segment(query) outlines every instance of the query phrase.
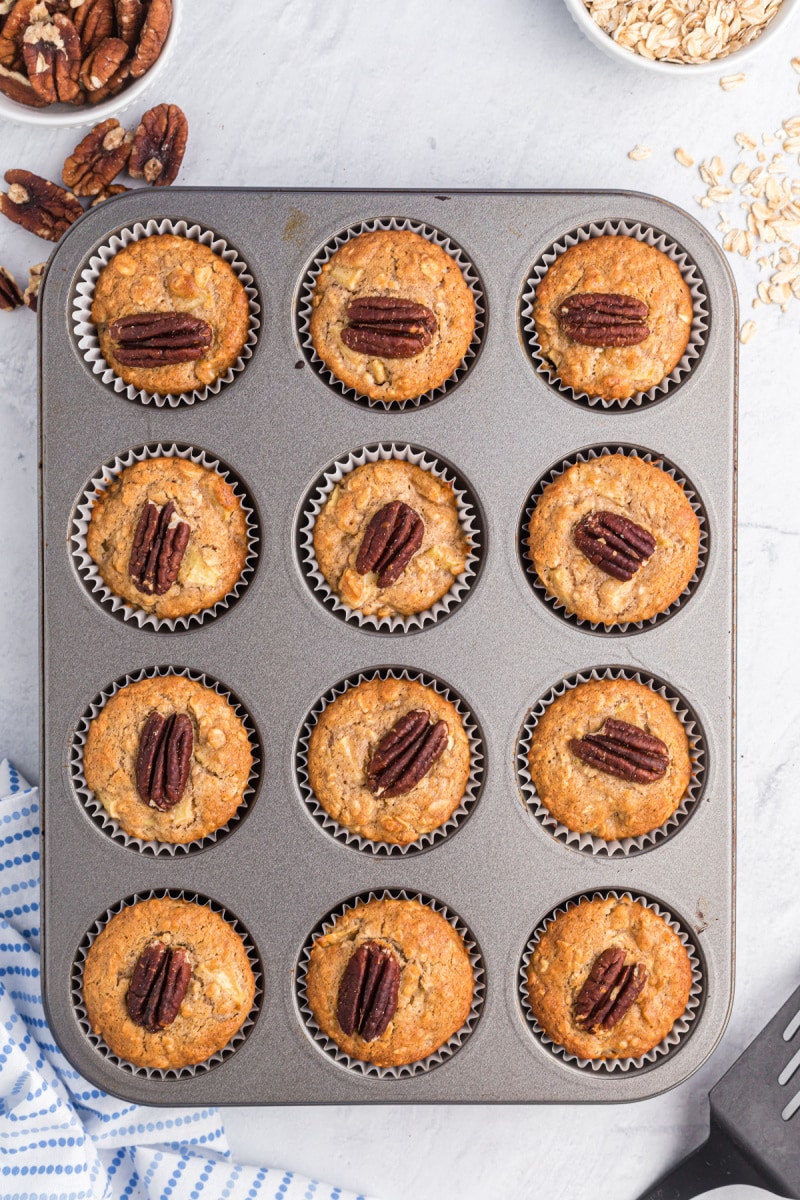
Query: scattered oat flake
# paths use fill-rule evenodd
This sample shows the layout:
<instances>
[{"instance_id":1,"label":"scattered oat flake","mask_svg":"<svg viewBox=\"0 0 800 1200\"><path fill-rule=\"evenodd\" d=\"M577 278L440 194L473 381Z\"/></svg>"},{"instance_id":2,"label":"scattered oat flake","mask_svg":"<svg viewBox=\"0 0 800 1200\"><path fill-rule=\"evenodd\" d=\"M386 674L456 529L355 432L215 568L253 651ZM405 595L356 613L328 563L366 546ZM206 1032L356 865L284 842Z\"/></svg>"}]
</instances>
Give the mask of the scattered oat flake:
<instances>
[{"instance_id":1,"label":"scattered oat flake","mask_svg":"<svg viewBox=\"0 0 800 1200\"><path fill-rule=\"evenodd\" d=\"M688 168L693 166L695 161L687 152L684 148L680 147L675 150L674 156L678 163L683 166Z\"/></svg>"},{"instance_id":2,"label":"scattered oat flake","mask_svg":"<svg viewBox=\"0 0 800 1200\"><path fill-rule=\"evenodd\" d=\"M740 341L742 344L746 344L750 341L757 331L757 326L754 320L748 320L742 327L740 333Z\"/></svg>"},{"instance_id":3,"label":"scattered oat flake","mask_svg":"<svg viewBox=\"0 0 800 1200\"><path fill-rule=\"evenodd\" d=\"M754 151L757 146L757 142L748 135L742 132L738 132L735 136L736 141L739 146L748 151Z\"/></svg>"},{"instance_id":4,"label":"scattered oat flake","mask_svg":"<svg viewBox=\"0 0 800 1200\"><path fill-rule=\"evenodd\" d=\"M736 74L728 75L721 77L719 81L720 87L727 92L734 90L746 81L746 74L742 72Z\"/></svg>"},{"instance_id":5,"label":"scattered oat flake","mask_svg":"<svg viewBox=\"0 0 800 1200\"><path fill-rule=\"evenodd\" d=\"M794 57L789 61L791 61L791 65L795 72L800 73L800 57Z\"/></svg>"},{"instance_id":6,"label":"scattered oat flake","mask_svg":"<svg viewBox=\"0 0 800 1200\"><path fill-rule=\"evenodd\" d=\"M649 158L652 152L650 148L641 144L637 144L628 154L629 159L636 161L641 161Z\"/></svg>"}]
</instances>

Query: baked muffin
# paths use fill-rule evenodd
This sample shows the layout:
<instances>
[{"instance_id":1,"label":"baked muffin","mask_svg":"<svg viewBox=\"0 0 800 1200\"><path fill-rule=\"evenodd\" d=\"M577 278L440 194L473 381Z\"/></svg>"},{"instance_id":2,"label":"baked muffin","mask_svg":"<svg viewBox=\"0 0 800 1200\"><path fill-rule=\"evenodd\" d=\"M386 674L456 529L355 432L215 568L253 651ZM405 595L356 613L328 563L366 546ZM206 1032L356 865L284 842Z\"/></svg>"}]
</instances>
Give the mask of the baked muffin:
<instances>
[{"instance_id":1,"label":"baked muffin","mask_svg":"<svg viewBox=\"0 0 800 1200\"><path fill-rule=\"evenodd\" d=\"M108 589L133 606L153 613L159 618L174 618L202 611L224 598L239 580L248 555L247 520L234 488L215 471L175 456L147 459L129 465L95 501L86 537L88 551Z\"/></svg>"},{"instance_id":2,"label":"baked muffin","mask_svg":"<svg viewBox=\"0 0 800 1200\"><path fill-rule=\"evenodd\" d=\"M460 935L441 914L415 900L384 899L361 904L337 919L331 931L315 939L305 979L308 1002L319 1028L352 1058L388 1067L415 1062L435 1052L465 1023L471 1008L474 984L473 968Z\"/></svg>"},{"instance_id":3,"label":"baked muffin","mask_svg":"<svg viewBox=\"0 0 800 1200\"><path fill-rule=\"evenodd\" d=\"M639 1058L660 1044L686 1009L692 984L692 971L688 953L675 931L656 913L631 899L610 897L583 901L558 914L543 933L531 957L527 977L529 1002L536 1018L549 1039L582 1059Z\"/></svg>"},{"instance_id":4,"label":"baked muffin","mask_svg":"<svg viewBox=\"0 0 800 1200\"><path fill-rule=\"evenodd\" d=\"M425 611L445 595L465 568L469 551L468 542L459 522L458 508L452 485L416 465L396 458L357 466L335 486L315 522L313 540L318 566L332 590L350 607L368 616L405 616Z\"/></svg>"},{"instance_id":5,"label":"baked muffin","mask_svg":"<svg viewBox=\"0 0 800 1200\"><path fill-rule=\"evenodd\" d=\"M667 609L686 589L698 566L700 523L681 485L659 467L633 455L611 454L576 463L547 485L536 504L529 526L529 556L548 593L581 619L604 624L644 621Z\"/></svg>"},{"instance_id":6,"label":"baked muffin","mask_svg":"<svg viewBox=\"0 0 800 1200\"><path fill-rule=\"evenodd\" d=\"M431 688L415 681L377 678L351 687L325 708L313 730L308 749L309 782L320 805L341 825L367 839L405 845L444 824L462 801L468 783L470 767L470 745L460 715L453 704ZM401 764L413 746L417 747L410 762Z\"/></svg>"},{"instance_id":7,"label":"baked muffin","mask_svg":"<svg viewBox=\"0 0 800 1200\"><path fill-rule=\"evenodd\" d=\"M689 340L693 315L691 292L676 264L661 251L633 238L616 235L589 238L560 254L537 287L533 307L533 319L543 356L551 362L562 383L576 391L607 400L625 399L659 384L681 361Z\"/></svg>"},{"instance_id":8,"label":"baked muffin","mask_svg":"<svg viewBox=\"0 0 800 1200\"><path fill-rule=\"evenodd\" d=\"M539 800L557 820L571 830L607 840L639 836L662 826L684 799L692 774L689 743L683 726L668 702L645 685L628 679L599 679L580 684L552 701L538 721L532 734L528 765Z\"/></svg>"},{"instance_id":9,"label":"baked muffin","mask_svg":"<svg viewBox=\"0 0 800 1200\"><path fill-rule=\"evenodd\" d=\"M255 979L242 938L223 917L203 905L167 897L138 901L114 915L89 948L83 975L84 1001L91 1027L119 1057L142 1067L177 1069L203 1062L226 1045L242 1026L254 1005ZM156 973L160 969L168 972L167 989L164 976Z\"/></svg>"},{"instance_id":10,"label":"baked muffin","mask_svg":"<svg viewBox=\"0 0 800 1200\"><path fill-rule=\"evenodd\" d=\"M91 313L105 360L126 383L156 394L179 394L206 387L235 364L247 340L249 323L248 299L245 289L230 265L205 245L185 237L163 234L140 239L119 251L100 272L95 287Z\"/></svg>"},{"instance_id":11,"label":"baked muffin","mask_svg":"<svg viewBox=\"0 0 800 1200\"><path fill-rule=\"evenodd\" d=\"M460 364L470 346L475 326L475 301L458 265L440 246L411 231L377 230L348 240L321 269L313 292L310 331L315 351L337 378L374 400L401 401L420 395L443 384Z\"/></svg>"},{"instance_id":12,"label":"baked muffin","mask_svg":"<svg viewBox=\"0 0 800 1200\"><path fill-rule=\"evenodd\" d=\"M213 689L183 676L170 675L144 679L130 684L113 695L90 724L84 749L83 766L87 784L109 815L132 837L174 843L187 843L204 837L228 823L241 804L253 762L251 745L243 723L227 699ZM167 753L171 746L181 769L178 778L165 779Z\"/></svg>"}]
</instances>

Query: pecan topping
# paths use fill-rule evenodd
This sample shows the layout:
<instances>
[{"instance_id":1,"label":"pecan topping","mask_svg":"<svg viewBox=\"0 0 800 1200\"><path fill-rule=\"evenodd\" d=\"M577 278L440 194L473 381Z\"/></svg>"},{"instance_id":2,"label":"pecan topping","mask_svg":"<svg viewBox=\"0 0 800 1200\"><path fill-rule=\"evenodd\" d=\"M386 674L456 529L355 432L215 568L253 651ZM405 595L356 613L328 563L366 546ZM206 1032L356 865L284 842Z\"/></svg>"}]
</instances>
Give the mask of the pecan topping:
<instances>
[{"instance_id":1,"label":"pecan topping","mask_svg":"<svg viewBox=\"0 0 800 1200\"><path fill-rule=\"evenodd\" d=\"M9 193L0 193L0 211L7 217L36 235L51 241L57 241L83 212L82 207L74 195L48 180L24 170L8 170L4 177L9 186Z\"/></svg>"},{"instance_id":2,"label":"pecan topping","mask_svg":"<svg viewBox=\"0 0 800 1200\"><path fill-rule=\"evenodd\" d=\"M136 44L139 37L144 19L144 8L141 0L114 0L118 32L119 37L124 40L131 50Z\"/></svg>"},{"instance_id":3,"label":"pecan topping","mask_svg":"<svg viewBox=\"0 0 800 1200\"><path fill-rule=\"evenodd\" d=\"M23 304L23 296L19 288L13 275L4 267L0 267L0 310L10 311Z\"/></svg>"},{"instance_id":4,"label":"pecan topping","mask_svg":"<svg viewBox=\"0 0 800 1200\"><path fill-rule=\"evenodd\" d=\"M62 176L65 184L79 196L95 196L108 188L117 175L124 169L131 152L131 139L117 119L111 118L99 124L78 144L73 152L65 161Z\"/></svg>"},{"instance_id":5,"label":"pecan topping","mask_svg":"<svg viewBox=\"0 0 800 1200\"><path fill-rule=\"evenodd\" d=\"M156 505L150 502L145 504L135 531L128 567L129 576L141 592L150 595L164 595L176 581L178 573L190 536L190 526L182 520L171 526L175 510L174 502L170 500L160 511Z\"/></svg>"},{"instance_id":6,"label":"pecan topping","mask_svg":"<svg viewBox=\"0 0 800 1200\"><path fill-rule=\"evenodd\" d=\"M668 748L662 740L629 723L610 718L604 724L605 734L588 735L582 739L572 739L569 744L571 752L588 765L609 774L629 782L650 783L666 775L669 764Z\"/></svg>"},{"instance_id":7,"label":"pecan topping","mask_svg":"<svg viewBox=\"0 0 800 1200\"><path fill-rule=\"evenodd\" d=\"M128 51L125 42L117 38L104 38L88 55L84 61L80 73L80 83L85 92L90 103L95 104L118 92L129 77L129 68L125 63Z\"/></svg>"},{"instance_id":8,"label":"pecan topping","mask_svg":"<svg viewBox=\"0 0 800 1200\"><path fill-rule=\"evenodd\" d=\"M25 305L35 313L38 311L38 299L40 287L47 268L47 263L41 263L30 268L29 275L29 282L25 289L23 297Z\"/></svg>"},{"instance_id":9,"label":"pecan topping","mask_svg":"<svg viewBox=\"0 0 800 1200\"><path fill-rule=\"evenodd\" d=\"M202 319L180 312L140 313L118 319L109 325L109 334L116 344L114 350L117 360L124 365L139 367L154 367L198 360L213 341L213 332L210 325Z\"/></svg>"},{"instance_id":10,"label":"pecan topping","mask_svg":"<svg viewBox=\"0 0 800 1200\"><path fill-rule=\"evenodd\" d=\"M428 772L447 747L449 731L445 720L433 721L427 710L414 710L401 717L394 726L378 743L373 753L367 772L367 785L376 796L391 798L410 792Z\"/></svg>"},{"instance_id":11,"label":"pecan topping","mask_svg":"<svg viewBox=\"0 0 800 1200\"><path fill-rule=\"evenodd\" d=\"M113 0L82 0L81 4L73 10L73 20L81 42L82 54L84 58L95 49L103 40L114 36L115 18Z\"/></svg>"},{"instance_id":12,"label":"pecan topping","mask_svg":"<svg viewBox=\"0 0 800 1200\"><path fill-rule=\"evenodd\" d=\"M132 78L138 78L143 75L154 65L161 53L168 34L172 18L172 0L150 0L144 18L138 43L131 62L130 73Z\"/></svg>"},{"instance_id":13,"label":"pecan topping","mask_svg":"<svg viewBox=\"0 0 800 1200\"><path fill-rule=\"evenodd\" d=\"M165 1029L174 1022L187 991L192 969L187 952L182 947L167 947L163 942L155 941L146 946L136 963L130 982L127 998L127 1009L132 1020L152 1033Z\"/></svg>"},{"instance_id":14,"label":"pecan topping","mask_svg":"<svg viewBox=\"0 0 800 1200\"><path fill-rule=\"evenodd\" d=\"M649 310L645 303L633 297L618 294L584 293L570 296L558 306L557 314L565 331L573 340L586 345L600 347L618 347L640 343L649 336L650 330L645 323Z\"/></svg>"},{"instance_id":15,"label":"pecan topping","mask_svg":"<svg viewBox=\"0 0 800 1200\"><path fill-rule=\"evenodd\" d=\"M428 346L437 327L436 317L426 306L404 299L385 296L371 296L353 299L348 305L347 314L350 324L342 330L341 338L345 345L358 352L385 358L409 358L415 356Z\"/></svg>"},{"instance_id":16,"label":"pecan topping","mask_svg":"<svg viewBox=\"0 0 800 1200\"><path fill-rule=\"evenodd\" d=\"M620 948L610 948L603 951L596 960L587 979L576 1000L574 1010L575 1020L589 1031L595 1033L612 1029L626 1014L641 993L647 980L647 970L643 963L625 965L626 951Z\"/></svg>"},{"instance_id":17,"label":"pecan topping","mask_svg":"<svg viewBox=\"0 0 800 1200\"><path fill-rule=\"evenodd\" d=\"M377 587L385 588L396 582L420 546L424 535L424 524L418 513L402 501L393 501L383 507L374 515L367 528L356 559L356 569L360 574L377 573Z\"/></svg>"},{"instance_id":18,"label":"pecan topping","mask_svg":"<svg viewBox=\"0 0 800 1200\"><path fill-rule=\"evenodd\" d=\"M47 106L47 101L35 90L26 76L0 65L0 92L13 101L29 107L40 108Z\"/></svg>"},{"instance_id":19,"label":"pecan topping","mask_svg":"<svg viewBox=\"0 0 800 1200\"><path fill-rule=\"evenodd\" d=\"M185 714L174 714L168 718L153 710L148 717L141 735L136 764L136 779L137 789L142 799L151 806L162 811L167 811L179 803L182 798L190 773L194 743L191 719Z\"/></svg>"},{"instance_id":20,"label":"pecan topping","mask_svg":"<svg viewBox=\"0 0 800 1200\"><path fill-rule=\"evenodd\" d=\"M357 1033L366 1041L372 1041L384 1033L397 1009L400 975L400 965L391 950L370 939L360 945L348 962L340 983L337 1002L337 1018L342 1029L349 1036Z\"/></svg>"},{"instance_id":21,"label":"pecan topping","mask_svg":"<svg viewBox=\"0 0 800 1200\"><path fill-rule=\"evenodd\" d=\"M23 58L31 85L47 103L81 101L81 89L78 81L83 57L80 40L72 20L60 13L55 13L51 20L32 22L26 30L23 39Z\"/></svg>"},{"instance_id":22,"label":"pecan topping","mask_svg":"<svg viewBox=\"0 0 800 1200\"><path fill-rule=\"evenodd\" d=\"M620 580L628 581L650 557L656 548L656 542L650 532L623 516L607 511L591 512L583 517L573 531L573 539L579 550L595 565L608 574Z\"/></svg>"},{"instance_id":23,"label":"pecan topping","mask_svg":"<svg viewBox=\"0 0 800 1200\"><path fill-rule=\"evenodd\" d=\"M168 186L175 180L182 164L188 137L188 122L183 112L177 105L161 104L144 113L135 135L129 166L129 173L134 178L143 178L146 182L155 186Z\"/></svg>"}]
</instances>

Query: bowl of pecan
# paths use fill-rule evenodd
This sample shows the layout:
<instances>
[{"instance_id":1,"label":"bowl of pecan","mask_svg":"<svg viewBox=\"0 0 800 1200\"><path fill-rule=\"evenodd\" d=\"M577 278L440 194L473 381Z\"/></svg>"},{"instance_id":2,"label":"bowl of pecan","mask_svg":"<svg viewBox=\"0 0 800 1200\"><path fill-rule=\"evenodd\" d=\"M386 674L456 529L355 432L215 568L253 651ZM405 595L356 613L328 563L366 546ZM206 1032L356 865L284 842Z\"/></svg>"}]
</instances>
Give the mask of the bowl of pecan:
<instances>
[{"instance_id":1,"label":"bowl of pecan","mask_svg":"<svg viewBox=\"0 0 800 1200\"><path fill-rule=\"evenodd\" d=\"M180 7L179 0L0 0L0 116L32 124L62 127L92 125L134 103L162 72L177 37Z\"/></svg>"}]
</instances>

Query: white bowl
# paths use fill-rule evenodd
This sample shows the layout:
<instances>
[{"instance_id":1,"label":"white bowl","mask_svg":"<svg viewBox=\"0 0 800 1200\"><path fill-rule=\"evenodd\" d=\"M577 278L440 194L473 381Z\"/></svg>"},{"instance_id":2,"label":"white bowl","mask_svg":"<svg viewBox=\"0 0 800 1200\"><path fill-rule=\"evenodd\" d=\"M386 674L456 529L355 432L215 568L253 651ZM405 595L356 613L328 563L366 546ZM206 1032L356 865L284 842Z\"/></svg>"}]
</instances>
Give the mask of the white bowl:
<instances>
[{"instance_id":1,"label":"white bowl","mask_svg":"<svg viewBox=\"0 0 800 1200\"><path fill-rule=\"evenodd\" d=\"M590 41L619 63L643 67L651 71L675 75L729 74L738 71L742 62L768 43L772 41L797 9L798 0L784 0L775 16L760 35L747 45L729 55L698 64L675 63L649 59L619 44L600 27L590 14L582 0L565 0L565 4L573 19Z\"/></svg>"},{"instance_id":2,"label":"white bowl","mask_svg":"<svg viewBox=\"0 0 800 1200\"><path fill-rule=\"evenodd\" d=\"M91 127L112 116L117 116L140 98L162 73L177 40L182 0L172 0L173 10L171 26L158 60L147 73L127 86L117 95L95 105L88 104L78 107L62 104L55 104L41 109L33 108L17 103L0 93L0 118L6 118L26 124L52 128L68 128Z\"/></svg>"}]
</instances>

